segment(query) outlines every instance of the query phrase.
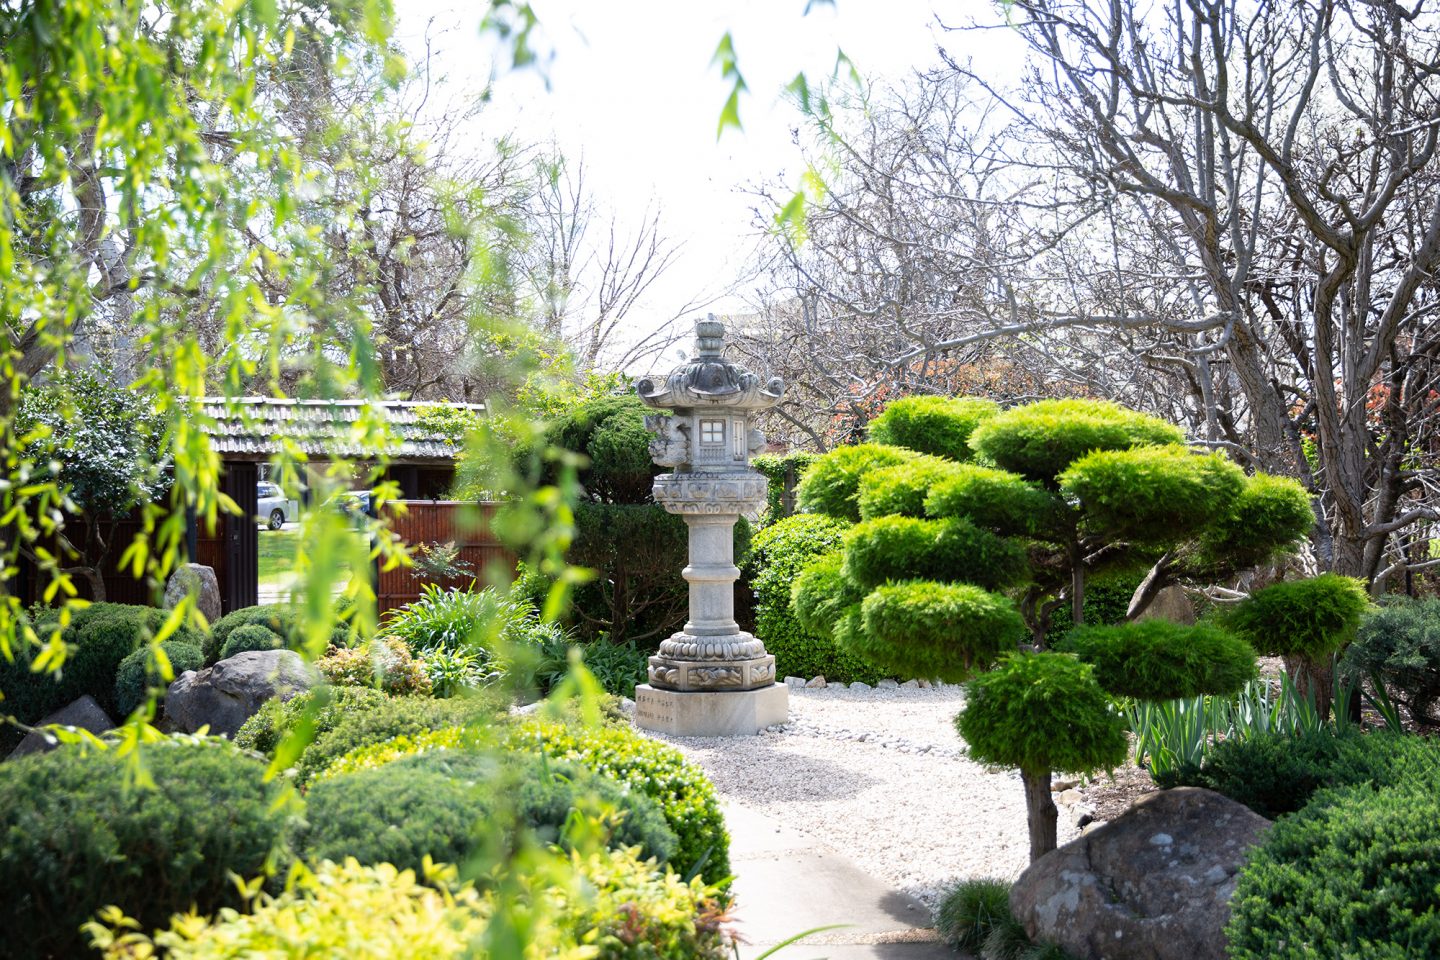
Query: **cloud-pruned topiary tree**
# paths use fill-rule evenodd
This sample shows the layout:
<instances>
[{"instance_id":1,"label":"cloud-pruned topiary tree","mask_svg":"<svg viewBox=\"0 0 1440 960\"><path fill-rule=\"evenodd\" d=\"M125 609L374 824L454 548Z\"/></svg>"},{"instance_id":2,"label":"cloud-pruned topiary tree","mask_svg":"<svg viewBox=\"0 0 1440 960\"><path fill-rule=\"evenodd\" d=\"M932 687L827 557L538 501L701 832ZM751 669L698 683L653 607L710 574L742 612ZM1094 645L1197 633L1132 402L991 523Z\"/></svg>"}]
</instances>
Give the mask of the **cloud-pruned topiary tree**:
<instances>
[{"instance_id":1,"label":"cloud-pruned topiary tree","mask_svg":"<svg viewBox=\"0 0 1440 960\"><path fill-rule=\"evenodd\" d=\"M846 533L842 549L816 562L795 579L791 601L804 628L827 633L840 648L868 660L887 673L971 682L972 693L958 722L976 760L1020 768L1026 789L1033 856L1049 851L1055 844L1055 811L1049 797L1050 771L1087 772L1118 763L1124 753L1123 722L1111 699L1117 695L1154 699L1233 692L1255 673L1254 652L1244 642L1216 628L1137 623L1076 636L1068 653L1039 654L1054 612L1068 605L1074 624L1083 623L1086 578L1149 570L1126 615L1137 618L1162 586L1192 576L1221 574L1270 557L1303 535L1312 519L1304 492L1290 481L1247 474L1221 456L1188 451L1178 427L1115 404L1091 400L1044 401L1001 412L927 400L883 413L870 439L917 443L923 450L874 442L831 452L813 464L798 492L802 508L858 522ZM964 458L939 456L961 435L968 437ZM1009 690L1021 698L1012 706L1002 702Z\"/></svg>"}]
</instances>

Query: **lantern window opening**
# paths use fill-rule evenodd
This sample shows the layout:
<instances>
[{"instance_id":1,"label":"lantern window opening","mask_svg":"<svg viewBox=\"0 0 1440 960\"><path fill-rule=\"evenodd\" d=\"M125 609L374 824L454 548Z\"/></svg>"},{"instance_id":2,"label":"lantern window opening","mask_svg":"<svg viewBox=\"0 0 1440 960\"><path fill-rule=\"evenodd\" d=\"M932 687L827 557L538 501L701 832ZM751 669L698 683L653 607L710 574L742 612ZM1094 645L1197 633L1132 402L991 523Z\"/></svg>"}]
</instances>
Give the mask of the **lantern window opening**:
<instances>
[{"instance_id":1,"label":"lantern window opening","mask_svg":"<svg viewBox=\"0 0 1440 960\"><path fill-rule=\"evenodd\" d=\"M707 445L723 445L725 441L725 421L717 419L701 419L700 424L700 443Z\"/></svg>"}]
</instances>

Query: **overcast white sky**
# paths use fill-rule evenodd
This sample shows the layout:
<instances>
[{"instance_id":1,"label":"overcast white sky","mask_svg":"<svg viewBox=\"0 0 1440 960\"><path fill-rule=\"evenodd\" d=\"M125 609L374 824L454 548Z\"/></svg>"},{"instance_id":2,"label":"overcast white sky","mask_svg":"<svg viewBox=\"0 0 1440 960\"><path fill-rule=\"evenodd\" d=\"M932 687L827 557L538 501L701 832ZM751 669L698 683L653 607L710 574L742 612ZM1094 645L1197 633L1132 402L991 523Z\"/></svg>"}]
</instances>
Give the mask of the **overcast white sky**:
<instances>
[{"instance_id":1,"label":"overcast white sky","mask_svg":"<svg viewBox=\"0 0 1440 960\"><path fill-rule=\"evenodd\" d=\"M678 261L630 322L637 331L667 317L702 292L717 291L736 275L756 242L745 184L775 177L796 185L803 166L791 137L799 116L780 98L783 88L802 68L812 77L827 77L842 49L867 77L883 81L938 62L937 43L1003 70L1014 64L1018 48L999 31L977 35L946 33L935 23L936 0L842 0L804 15L805 0L733 0L705 3L658 0L534 0L544 33L538 45L555 53L544 75L531 69L496 76L486 129L490 135L512 130L522 142L556 142L568 157L584 156L588 178L600 200L627 218L639 218L649 204L659 207L667 234L685 245ZM438 102L480 90L492 74L495 45L477 34L483 4L450 0L397 0L399 40L416 59L432 36L442 83L431 95ZM716 142L717 120L728 89L711 60L717 44L729 29L751 94L742 102L743 133L729 130ZM998 16L990 0L952 0L944 4L946 18ZM712 309L738 306L733 298Z\"/></svg>"}]
</instances>

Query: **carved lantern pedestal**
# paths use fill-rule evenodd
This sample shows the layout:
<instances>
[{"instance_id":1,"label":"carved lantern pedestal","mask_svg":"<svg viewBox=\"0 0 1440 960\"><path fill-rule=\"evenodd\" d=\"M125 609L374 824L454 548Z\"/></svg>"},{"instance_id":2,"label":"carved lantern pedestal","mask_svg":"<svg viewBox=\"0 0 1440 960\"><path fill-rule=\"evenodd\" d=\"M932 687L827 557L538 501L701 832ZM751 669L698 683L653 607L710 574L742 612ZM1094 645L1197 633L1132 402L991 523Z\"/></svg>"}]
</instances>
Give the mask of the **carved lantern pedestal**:
<instances>
[{"instance_id":1,"label":"carved lantern pedestal","mask_svg":"<svg viewBox=\"0 0 1440 960\"><path fill-rule=\"evenodd\" d=\"M775 661L758 638L740 630L734 618L733 585L740 574L733 557L733 528L739 517L757 518L765 502L767 480L749 468L748 458L764 441L749 424L754 414L779 401L784 386L777 377L763 384L754 374L722 358L724 326L712 319L697 324L696 356L659 383L646 378L636 386L646 404L675 412L647 417L647 424L657 435L650 448L656 463L676 469L655 478L652 495L665 510L683 516L689 530L689 563L681 573L689 583L689 619L682 631L665 640L649 663L649 683L636 687L636 721L642 728L682 736L752 735L788 718L788 689L775 683Z\"/></svg>"}]
</instances>

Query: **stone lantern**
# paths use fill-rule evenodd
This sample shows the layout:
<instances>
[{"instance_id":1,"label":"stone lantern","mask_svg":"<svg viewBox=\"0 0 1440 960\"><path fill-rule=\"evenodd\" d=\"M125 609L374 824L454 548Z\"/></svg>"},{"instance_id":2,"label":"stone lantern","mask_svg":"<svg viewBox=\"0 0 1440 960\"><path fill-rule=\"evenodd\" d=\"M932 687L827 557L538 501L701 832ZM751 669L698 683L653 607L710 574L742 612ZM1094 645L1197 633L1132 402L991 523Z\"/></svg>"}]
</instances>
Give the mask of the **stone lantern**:
<instances>
[{"instance_id":1,"label":"stone lantern","mask_svg":"<svg viewBox=\"0 0 1440 960\"><path fill-rule=\"evenodd\" d=\"M649 663L649 683L636 688L636 719L642 728L684 736L750 735L788 718L787 688L775 683L775 661L758 638L741 630L734 618L734 583L740 574L733 557L733 528L740 516L756 519L766 500L767 480L749 467L749 456L764 447L763 435L751 425L756 414L780 401L784 384L778 376L767 381L723 357L724 326L712 317L697 324L695 356L662 379L643 379L636 385L640 398L649 406L674 412L646 416L646 426L656 435L649 448L655 463L673 470L655 477L652 496L665 510L682 516L688 526L689 562L681 573L689 584L689 619L682 631L665 640Z\"/></svg>"}]
</instances>

